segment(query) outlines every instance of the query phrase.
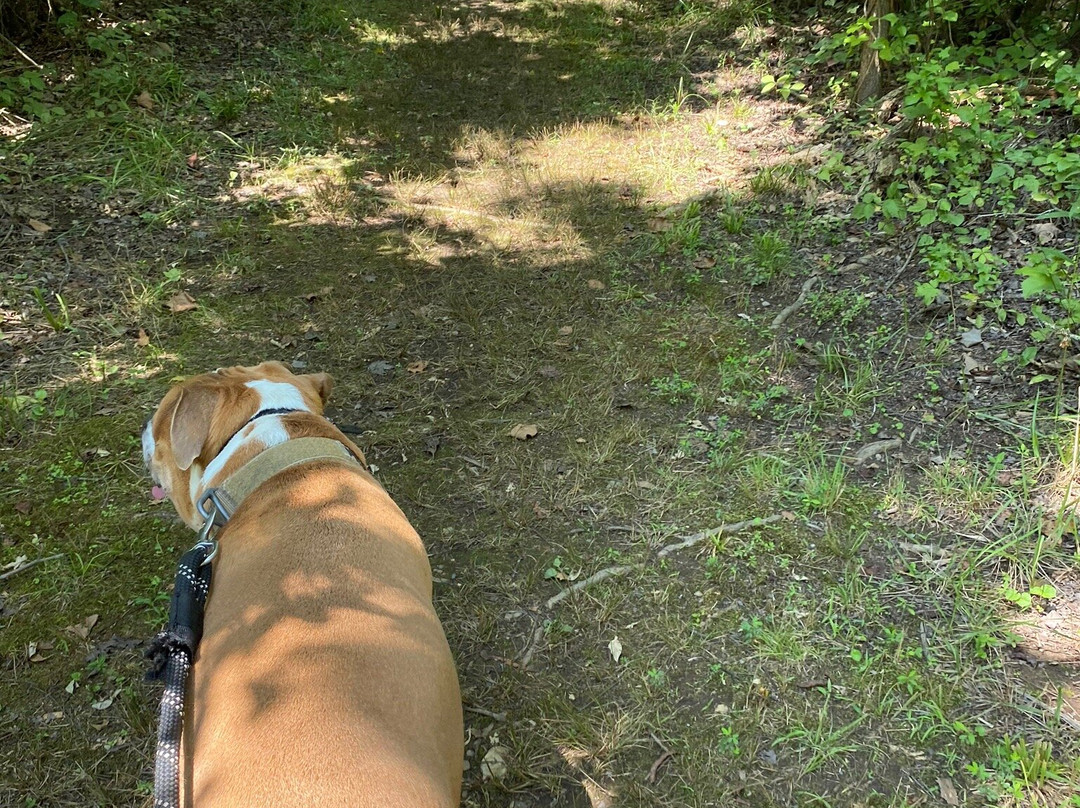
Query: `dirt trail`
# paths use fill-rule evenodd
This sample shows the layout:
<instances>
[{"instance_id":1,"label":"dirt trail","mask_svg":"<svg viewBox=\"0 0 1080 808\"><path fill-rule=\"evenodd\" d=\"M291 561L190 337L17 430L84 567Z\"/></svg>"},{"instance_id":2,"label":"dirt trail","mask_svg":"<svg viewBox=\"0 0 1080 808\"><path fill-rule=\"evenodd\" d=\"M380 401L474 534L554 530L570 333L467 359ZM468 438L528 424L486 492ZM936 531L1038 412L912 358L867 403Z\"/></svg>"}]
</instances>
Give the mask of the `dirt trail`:
<instances>
[{"instance_id":1,"label":"dirt trail","mask_svg":"<svg viewBox=\"0 0 1080 808\"><path fill-rule=\"evenodd\" d=\"M781 43L748 7L533 1L517 3L304 3L297 12L188 11L158 25L130 64L138 86L98 128L69 123L24 145L16 190L2 197L14 234L0 249L16 270L0 304L5 338L0 503L1 562L62 555L5 581L1 593L0 805L145 805L156 691L141 682L140 644L163 620L163 583L190 536L149 499L133 435L174 376L272 357L337 378L330 416L353 435L430 547L438 602L459 665L468 729L466 806L908 805L1018 793L1015 805L1060 798L1074 742L1039 683L1023 682L1007 659L998 592L1002 574L1028 594L1019 567L1057 576L1071 547L1061 542L1029 556L1041 512L1031 506L1032 457L959 409L971 390L946 325L922 321L903 290L884 287L904 259L897 246L847 228L843 198L817 180L814 111L759 95L761 70L777 60ZM779 514L664 555L657 550L712 527ZM769 325L814 272L822 279L777 333ZM82 102L109 110L112 89L92 84ZM561 592L608 568L620 571L558 601ZM1004 502L1024 527L993 522Z\"/></svg>"}]
</instances>

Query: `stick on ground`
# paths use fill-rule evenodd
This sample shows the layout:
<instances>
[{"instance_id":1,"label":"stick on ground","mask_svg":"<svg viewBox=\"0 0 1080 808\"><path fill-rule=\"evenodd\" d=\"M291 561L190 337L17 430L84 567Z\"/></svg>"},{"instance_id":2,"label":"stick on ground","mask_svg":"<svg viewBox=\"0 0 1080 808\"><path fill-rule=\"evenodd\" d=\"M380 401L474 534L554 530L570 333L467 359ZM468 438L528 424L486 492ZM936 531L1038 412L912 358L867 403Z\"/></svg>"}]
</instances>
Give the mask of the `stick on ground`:
<instances>
[{"instance_id":1,"label":"stick on ground","mask_svg":"<svg viewBox=\"0 0 1080 808\"><path fill-rule=\"evenodd\" d=\"M777 329L794 313L804 304L809 293L819 280L819 276L813 275L805 281L796 300L780 311L773 320L770 327L773 329Z\"/></svg>"},{"instance_id":2,"label":"stick on ground","mask_svg":"<svg viewBox=\"0 0 1080 808\"><path fill-rule=\"evenodd\" d=\"M747 528L768 525L786 517L780 513L768 516L725 525L681 537L680 541L664 546L656 552L656 559L663 559L672 553L698 544L707 539L721 535L735 533ZM643 563L618 565L605 568L562 590L543 603L536 611L549 613L565 599L601 581L644 568L647 564ZM540 624L535 628L530 643L520 657L519 665L523 670L527 668L534 654L543 642L547 630L548 618L542 618Z\"/></svg>"},{"instance_id":3,"label":"stick on ground","mask_svg":"<svg viewBox=\"0 0 1080 808\"><path fill-rule=\"evenodd\" d=\"M64 554L58 554L41 558L26 563L0 575L0 581L5 580L38 565L46 562L63 558Z\"/></svg>"}]
</instances>

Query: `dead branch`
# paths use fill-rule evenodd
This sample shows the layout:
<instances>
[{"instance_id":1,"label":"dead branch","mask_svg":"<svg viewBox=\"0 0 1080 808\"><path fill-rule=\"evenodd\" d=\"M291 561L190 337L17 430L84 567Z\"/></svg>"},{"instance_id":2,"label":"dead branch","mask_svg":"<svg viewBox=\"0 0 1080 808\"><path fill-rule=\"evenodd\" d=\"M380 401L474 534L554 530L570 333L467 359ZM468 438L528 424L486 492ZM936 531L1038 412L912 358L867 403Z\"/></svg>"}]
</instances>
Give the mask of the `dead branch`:
<instances>
[{"instance_id":1,"label":"dead branch","mask_svg":"<svg viewBox=\"0 0 1080 808\"><path fill-rule=\"evenodd\" d=\"M42 69L42 65L38 63L32 58L16 44L5 36L0 33L0 40L2 40L15 50L26 62L36 69Z\"/></svg>"},{"instance_id":2,"label":"dead branch","mask_svg":"<svg viewBox=\"0 0 1080 808\"><path fill-rule=\"evenodd\" d=\"M782 514L774 514L766 517L756 518L726 525L682 537L681 541L662 547L656 554L656 559L661 559L678 550L693 546L711 537L738 532L747 528L770 524L786 517ZM646 562L636 564L618 565L605 568L580 581L560 591L546 601L536 610L550 612L565 599L601 581L644 568ZM540 646L544 639L548 624L545 618L535 629L530 642L520 657L519 665L522 670L527 669L535 652Z\"/></svg>"},{"instance_id":3,"label":"dead branch","mask_svg":"<svg viewBox=\"0 0 1080 808\"><path fill-rule=\"evenodd\" d=\"M805 281L796 300L780 311L773 320L770 327L774 330L778 328L793 314L804 304L809 293L820 279L817 275L813 275Z\"/></svg>"},{"instance_id":4,"label":"dead branch","mask_svg":"<svg viewBox=\"0 0 1080 808\"><path fill-rule=\"evenodd\" d=\"M526 670L530 663L533 655L543 640L547 625L543 621L535 628L531 641L521 657L519 665L522 670Z\"/></svg>"},{"instance_id":5,"label":"dead branch","mask_svg":"<svg viewBox=\"0 0 1080 808\"><path fill-rule=\"evenodd\" d=\"M5 580L38 565L52 560L56 560L64 557L63 553L41 558L26 563L0 575L0 581Z\"/></svg>"},{"instance_id":6,"label":"dead branch","mask_svg":"<svg viewBox=\"0 0 1080 808\"><path fill-rule=\"evenodd\" d=\"M884 454L893 450L902 448L904 442L899 438L885 439L872 442L859 449L853 456L852 461L857 466L865 464L879 454Z\"/></svg>"},{"instance_id":7,"label":"dead branch","mask_svg":"<svg viewBox=\"0 0 1080 808\"><path fill-rule=\"evenodd\" d=\"M655 783L657 774L661 766L668 760L674 757L674 753L669 750L663 752L652 765L646 777L647 783L651 784Z\"/></svg>"},{"instance_id":8,"label":"dead branch","mask_svg":"<svg viewBox=\"0 0 1080 808\"><path fill-rule=\"evenodd\" d=\"M755 527L770 524L785 518L783 514L774 514L769 516L751 519L736 523L721 526L684 537L682 541L665 546L657 554L657 558L663 558L673 552L693 546L706 539L721 535L735 533L750 527Z\"/></svg>"},{"instance_id":9,"label":"dead branch","mask_svg":"<svg viewBox=\"0 0 1080 808\"><path fill-rule=\"evenodd\" d=\"M466 705L462 705L465 711L488 717L500 723L507 721L507 714L493 711L478 707Z\"/></svg>"},{"instance_id":10,"label":"dead branch","mask_svg":"<svg viewBox=\"0 0 1080 808\"><path fill-rule=\"evenodd\" d=\"M607 578L618 576L642 567L642 564L616 566L605 568L561 591L547 600L544 608L550 610L564 599L569 596Z\"/></svg>"}]
</instances>

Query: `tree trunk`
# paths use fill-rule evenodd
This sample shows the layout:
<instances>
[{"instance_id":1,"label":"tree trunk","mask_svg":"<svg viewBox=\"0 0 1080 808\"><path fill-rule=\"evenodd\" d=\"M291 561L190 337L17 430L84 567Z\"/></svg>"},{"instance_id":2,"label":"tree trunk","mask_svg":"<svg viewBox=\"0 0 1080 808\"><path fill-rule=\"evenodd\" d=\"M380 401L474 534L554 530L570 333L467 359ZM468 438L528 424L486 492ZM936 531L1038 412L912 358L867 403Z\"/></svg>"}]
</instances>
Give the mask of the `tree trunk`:
<instances>
[{"instance_id":1,"label":"tree trunk","mask_svg":"<svg viewBox=\"0 0 1080 808\"><path fill-rule=\"evenodd\" d=\"M895 0L865 0L865 16L870 19L871 29L871 38L862 45L860 68L855 93L855 100L858 105L880 97L882 90L882 75L880 55L879 51L871 47L875 40L888 35L889 23L883 18L894 11Z\"/></svg>"}]
</instances>

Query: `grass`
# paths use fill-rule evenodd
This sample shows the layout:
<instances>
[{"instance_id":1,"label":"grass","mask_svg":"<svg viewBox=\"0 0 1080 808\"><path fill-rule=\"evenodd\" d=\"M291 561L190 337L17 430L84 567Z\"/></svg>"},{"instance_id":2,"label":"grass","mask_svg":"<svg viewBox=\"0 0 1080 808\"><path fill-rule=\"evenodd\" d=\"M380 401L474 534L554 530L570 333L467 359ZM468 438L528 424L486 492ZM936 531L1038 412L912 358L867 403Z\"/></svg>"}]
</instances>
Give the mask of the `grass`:
<instances>
[{"instance_id":1,"label":"grass","mask_svg":"<svg viewBox=\"0 0 1080 808\"><path fill-rule=\"evenodd\" d=\"M526 1L510 9L310 3L259 11L260 28L241 4L209 10L197 37L186 9L159 8L141 46L71 67L72 84L55 90L69 114L4 147L4 168L53 230L0 246L16 268L0 309L0 563L62 555L1 583L0 803L136 805L146 802L156 691L143 682L139 642L161 626L168 576L191 536L149 499L135 435L173 378L228 363L275 357L336 375L332 418L359 431L358 442L430 546L437 602L457 658L466 706L507 715L504 722L470 711L466 805L614 800L621 805L921 805L948 776L964 797L1014 805L1066 804L1078 781L1075 739L1008 656L1017 631L1063 601L1076 550L1072 530L1073 422L1044 401L993 410L1019 430L976 432L961 395L986 395L956 370L953 332L932 328L874 278L840 268L871 249L803 200L815 181L808 166L783 161L776 121L815 112L727 85L753 82L768 15L754 4L647 6ZM614 564L641 564L633 573L597 584L553 610L531 666L517 665L536 628L533 609L572 582ZM656 548L713 525L784 511L787 517L657 559ZM817 266L830 273L782 333L768 325ZM500 783L483 777L479 760L494 746L504 747L509 772ZM903 447L858 465L850 459L864 443L900 436ZM528 443L507 436L515 423L539 425ZM166 304L181 290L199 307L175 313ZM389 378L367 373L376 360L396 368Z\"/></svg>"}]
</instances>

